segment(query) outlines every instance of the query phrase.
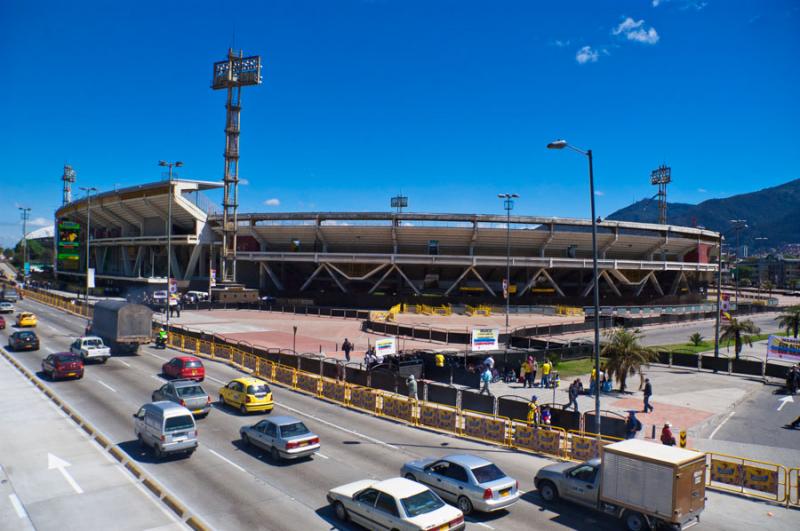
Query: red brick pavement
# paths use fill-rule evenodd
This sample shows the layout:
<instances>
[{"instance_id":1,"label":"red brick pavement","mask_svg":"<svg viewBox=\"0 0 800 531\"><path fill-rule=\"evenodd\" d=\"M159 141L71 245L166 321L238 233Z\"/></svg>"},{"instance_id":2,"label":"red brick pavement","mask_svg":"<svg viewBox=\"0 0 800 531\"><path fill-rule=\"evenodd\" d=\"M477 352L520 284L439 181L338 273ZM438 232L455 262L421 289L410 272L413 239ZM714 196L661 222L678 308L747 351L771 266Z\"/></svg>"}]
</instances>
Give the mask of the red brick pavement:
<instances>
[{"instance_id":1,"label":"red brick pavement","mask_svg":"<svg viewBox=\"0 0 800 531\"><path fill-rule=\"evenodd\" d=\"M714 413L685 407L651 401L654 411L646 414L642 412L643 408L643 398L626 398L615 401L611 405L612 409L623 411L633 410L637 411L637 418L644 424L642 437L649 438L652 434L652 426L656 425L656 440L660 436L660 432L665 422L671 422L673 433L677 439L680 430L688 430L713 416Z\"/></svg>"}]
</instances>

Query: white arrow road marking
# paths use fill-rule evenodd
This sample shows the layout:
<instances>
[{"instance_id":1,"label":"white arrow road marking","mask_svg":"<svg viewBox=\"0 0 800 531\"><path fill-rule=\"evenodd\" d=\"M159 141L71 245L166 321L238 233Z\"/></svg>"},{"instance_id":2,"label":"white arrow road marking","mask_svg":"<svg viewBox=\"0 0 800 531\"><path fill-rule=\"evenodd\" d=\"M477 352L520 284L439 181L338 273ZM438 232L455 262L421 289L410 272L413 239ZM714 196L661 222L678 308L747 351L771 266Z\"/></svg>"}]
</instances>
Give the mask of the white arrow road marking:
<instances>
[{"instance_id":1,"label":"white arrow road marking","mask_svg":"<svg viewBox=\"0 0 800 531\"><path fill-rule=\"evenodd\" d=\"M77 494L81 494L84 492L82 489L72 477L66 469L66 467L72 466L67 462L48 452L48 469L58 469L65 479Z\"/></svg>"},{"instance_id":2,"label":"white arrow road marking","mask_svg":"<svg viewBox=\"0 0 800 531\"><path fill-rule=\"evenodd\" d=\"M779 400L780 404L777 408L776 411L781 411L784 406L785 406L787 402L793 402L793 400L792 396L785 396Z\"/></svg>"}]
</instances>

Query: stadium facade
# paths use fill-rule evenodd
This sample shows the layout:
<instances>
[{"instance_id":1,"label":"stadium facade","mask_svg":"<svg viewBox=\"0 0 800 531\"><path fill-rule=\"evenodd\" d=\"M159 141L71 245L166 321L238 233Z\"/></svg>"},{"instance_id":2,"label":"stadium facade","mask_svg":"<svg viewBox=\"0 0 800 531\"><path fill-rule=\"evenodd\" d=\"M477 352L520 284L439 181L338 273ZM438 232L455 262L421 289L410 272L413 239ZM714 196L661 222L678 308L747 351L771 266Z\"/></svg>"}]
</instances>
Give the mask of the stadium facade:
<instances>
[{"instance_id":1,"label":"stadium facade","mask_svg":"<svg viewBox=\"0 0 800 531\"><path fill-rule=\"evenodd\" d=\"M278 297L313 299L318 304L384 306L391 302L412 300L499 303L503 298L502 283L506 275L507 239L510 245L511 299L514 304L559 303L582 304L588 302L592 286L591 221L580 219L524 216L512 216L507 227L505 215L359 212L247 213L238 215L237 282ZM129 286L165 286L168 204L172 201L172 270L182 289L208 289L210 272L217 269L221 247L222 217L202 192L223 186L215 182L173 180L140 185L73 201L55 212L57 271L59 278L81 282L85 274L87 213L91 210L91 263L99 283ZM597 227L601 296L606 303L693 302L699 299L716 274L720 234L699 228L602 220Z\"/></svg>"}]
</instances>

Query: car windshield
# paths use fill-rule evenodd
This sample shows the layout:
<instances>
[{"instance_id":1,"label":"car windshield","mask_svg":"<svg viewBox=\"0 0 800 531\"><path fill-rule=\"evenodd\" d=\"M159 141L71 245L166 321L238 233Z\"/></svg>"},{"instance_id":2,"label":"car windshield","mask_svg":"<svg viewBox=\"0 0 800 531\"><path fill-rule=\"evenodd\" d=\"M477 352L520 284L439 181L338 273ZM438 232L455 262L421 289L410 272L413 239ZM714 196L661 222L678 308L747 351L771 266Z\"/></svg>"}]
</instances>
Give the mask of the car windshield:
<instances>
[{"instance_id":1,"label":"car windshield","mask_svg":"<svg viewBox=\"0 0 800 531\"><path fill-rule=\"evenodd\" d=\"M310 433L307 427L301 422L296 422L296 423L280 426L280 429L282 438L286 438L304 435Z\"/></svg>"},{"instance_id":2,"label":"car windshield","mask_svg":"<svg viewBox=\"0 0 800 531\"><path fill-rule=\"evenodd\" d=\"M400 500L407 515L412 518L420 515L434 511L444 506L444 502L430 490L426 490L415 495Z\"/></svg>"},{"instance_id":3,"label":"car windshield","mask_svg":"<svg viewBox=\"0 0 800 531\"><path fill-rule=\"evenodd\" d=\"M472 472L479 484L490 482L506 477L504 473L494 464L489 464L472 469Z\"/></svg>"},{"instance_id":4,"label":"car windshield","mask_svg":"<svg viewBox=\"0 0 800 531\"><path fill-rule=\"evenodd\" d=\"M59 363L67 363L76 362L80 359L77 356L69 354L62 354L64 355L59 355L55 357L55 360Z\"/></svg>"},{"instance_id":5,"label":"car windshield","mask_svg":"<svg viewBox=\"0 0 800 531\"><path fill-rule=\"evenodd\" d=\"M247 387L247 394L258 396L264 396L269 392L269 388L264 384L252 384Z\"/></svg>"},{"instance_id":6,"label":"car windshield","mask_svg":"<svg viewBox=\"0 0 800 531\"><path fill-rule=\"evenodd\" d=\"M205 396L206 394L203 390L198 384L193 386L177 387L177 392L178 396L182 397L201 396Z\"/></svg>"},{"instance_id":7,"label":"car windshield","mask_svg":"<svg viewBox=\"0 0 800 531\"><path fill-rule=\"evenodd\" d=\"M194 427L194 424L191 415L182 415L180 416L170 417L166 419L165 424L165 431L175 431L179 430L190 429Z\"/></svg>"},{"instance_id":8,"label":"car windshield","mask_svg":"<svg viewBox=\"0 0 800 531\"><path fill-rule=\"evenodd\" d=\"M103 346L103 342L99 339L89 339L84 341L84 345L88 347L101 347Z\"/></svg>"},{"instance_id":9,"label":"car windshield","mask_svg":"<svg viewBox=\"0 0 800 531\"><path fill-rule=\"evenodd\" d=\"M185 367L188 368L197 368L202 367L201 361L197 360L190 360L185 362Z\"/></svg>"},{"instance_id":10,"label":"car windshield","mask_svg":"<svg viewBox=\"0 0 800 531\"><path fill-rule=\"evenodd\" d=\"M17 332L18 336L20 339L24 339L35 338L35 334L33 332L27 331L25 332Z\"/></svg>"}]
</instances>

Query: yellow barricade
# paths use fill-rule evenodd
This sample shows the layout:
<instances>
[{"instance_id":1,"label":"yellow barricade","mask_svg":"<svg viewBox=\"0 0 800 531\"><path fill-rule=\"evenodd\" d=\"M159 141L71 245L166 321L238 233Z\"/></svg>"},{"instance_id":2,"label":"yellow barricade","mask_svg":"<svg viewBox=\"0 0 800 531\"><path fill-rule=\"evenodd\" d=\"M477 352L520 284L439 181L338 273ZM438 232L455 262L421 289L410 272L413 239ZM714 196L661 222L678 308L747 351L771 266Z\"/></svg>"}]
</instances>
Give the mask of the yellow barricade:
<instances>
[{"instance_id":1,"label":"yellow barricade","mask_svg":"<svg viewBox=\"0 0 800 531\"><path fill-rule=\"evenodd\" d=\"M343 382L327 379L323 379L321 396L330 400L344 404L346 401L346 384Z\"/></svg>"},{"instance_id":2,"label":"yellow barricade","mask_svg":"<svg viewBox=\"0 0 800 531\"><path fill-rule=\"evenodd\" d=\"M371 413L377 413L378 397L378 393L372 389L358 386L350 385L349 388L350 391L349 404L352 407L370 412Z\"/></svg>"},{"instance_id":3,"label":"yellow barricade","mask_svg":"<svg viewBox=\"0 0 800 531\"><path fill-rule=\"evenodd\" d=\"M561 428L550 426L532 426L520 423L513 423L513 446L519 449L523 449L539 453L544 453L560 457L563 455L563 445L567 438L567 432Z\"/></svg>"},{"instance_id":4,"label":"yellow barricade","mask_svg":"<svg viewBox=\"0 0 800 531\"><path fill-rule=\"evenodd\" d=\"M779 464L749 459L737 456L715 453L708 453L709 465L709 473L707 477L707 486L714 488L735 492L750 496L781 502L791 497L788 481L788 474L786 468Z\"/></svg>"},{"instance_id":5,"label":"yellow barricade","mask_svg":"<svg viewBox=\"0 0 800 531\"><path fill-rule=\"evenodd\" d=\"M256 371L256 375L263 379L270 381L275 381L275 370L276 364L268 360L263 359L259 358L257 361Z\"/></svg>"},{"instance_id":6,"label":"yellow barricade","mask_svg":"<svg viewBox=\"0 0 800 531\"><path fill-rule=\"evenodd\" d=\"M212 351L210 342L205 340L201 340L199 341L198 342L198 348L197 353L202 354L211 355Z\"/></svg>"},{"instance_id":7,"label":"yellow barricade","mask_svg":"<svg viewBox=\"0 0 800 531\"><path fill-rule=\"evenodd\" d=\"M599 440L594 434L581 434L575 431L570 431L568 441L567 455L570 459L578 461L584 461L600 456L600 448L613 442L604 437Z\"/></svg>"},{"instance_id":8,"label":"yellow barricade","mask_svg":"<svg viewBox=\"0 0 800 531\"><path fill-rule=\"evenodd\" d=\"M257 364L257 357L254 355L249 353L245 353L243 357L243 364L242 362L243 367L251 371L255 372Z\"/></svg>"},{"instance_id":9,"label":"yellow barricade","mask_svg":"<svg viewBox=\"0 0 800 531\"><path fill-rule=\"evenodd\" d=\"M296 389L318 396L320 392L319 385L320 377L306 372L298 371L296 377Z\"/></svg>"},{"instance_id":10,"label":"yellow barricade","mask_svg":"<svg viewBox=\"0 0 800 531\"><path fill-rule=\"evenodd\" d=\"M280 365L276 365L274 371L274 380L289 386L294 387L295 383L295 376L296 370L285 366Z\"/></svg>"},{"instance_id":11,"label":"yellow barricade","mask_svg":"<svg viewBox=\"0 0 800 531\"><path fill-rule=\"evenodd\" d=\"M458 431L458 411L454 408L434 405L422 402L419 408L419 424L431 428L456 434Z\"/></svg>"},{"instance_id":12,"label":"yellow barricade","mask_svg":"<svg viewBox=\"0 0 800 531\"><path fill-rule=\"evenodd\" d=\"M233 348L232 353L231 360L233 364L240 366L244 365L243 361L245 352L237 348Z\"/></svg>"},{"instance_id":13,"label":"yellow barricade","mask_svg":"<svg viewBox=\"0 0 800 531\"><path fill-rule=\"evenodd\" d=\"M499 444L507 445L507 430L510 420L505 417L491 417L481 413L467 410L462 410L463 424L461 429L462 434L473 438L495 442Z\"/></svg>"},{"instance_id":14,"label":"yellow barricade","mask_svg":"<svg viewBox=\"0 0 800 531\"><path fill-rule=\"evenodd\" d=\"M414 423L413 408L412 401L406 397L399 397L386 394L382 394L382 414L389 417L402 420L410 423Z\"/></svg>"},{"instance_id":15,"label":"yellow barricade","mask_svg":"<svg viewBox=\"0 0 800 531\"><path fill-rule=\"evenodd\" d=\"M792 505L800 505L800 468L793 468L788 470L788 476L789 486L786 499L787 504Z\"/></svg>"},{"instance_id":16,"label":"yellow barricade","mask_svg":"<svg viewBox=\"0 0 800 531\"><path fill-rule=\"evenodd\" d=\"M183 346L184 350L188 350L194 352L196 351L197 341L197 339L193 337L184 337Z\"/></svg>"},{"instance_id":17,"label":"yellow barricade","mask_svg":"<svg viewBox=\"0 0 800 531\"><path fill-rule=\"evenodd\" d=\"M216 358L219 358L227 360L232 360L232 349L230 346L217 343L214 354Z\"/></svg>"}]
</instances>

